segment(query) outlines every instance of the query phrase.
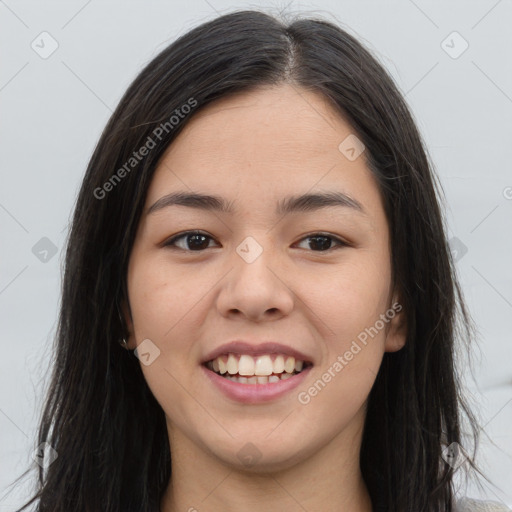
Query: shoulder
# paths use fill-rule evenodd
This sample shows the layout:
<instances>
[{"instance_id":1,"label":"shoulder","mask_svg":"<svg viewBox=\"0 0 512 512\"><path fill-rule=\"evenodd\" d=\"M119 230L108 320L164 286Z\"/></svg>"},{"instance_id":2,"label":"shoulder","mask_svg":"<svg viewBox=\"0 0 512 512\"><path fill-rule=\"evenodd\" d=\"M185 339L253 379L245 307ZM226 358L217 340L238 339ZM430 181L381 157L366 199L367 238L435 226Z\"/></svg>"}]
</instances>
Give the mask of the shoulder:
<instances>
[{"instance_id":1,"label":"shoulder","mask_svg":"<svg viewBox=\"0 0 512 512\"><path fill-rule=\"evenodd\" d=\"M495 501L485 501L469 498L464 497L459 499L455 501L454 505L453 512L512 512L512 510L502 503Z\"/></svg>"}]
</instances>

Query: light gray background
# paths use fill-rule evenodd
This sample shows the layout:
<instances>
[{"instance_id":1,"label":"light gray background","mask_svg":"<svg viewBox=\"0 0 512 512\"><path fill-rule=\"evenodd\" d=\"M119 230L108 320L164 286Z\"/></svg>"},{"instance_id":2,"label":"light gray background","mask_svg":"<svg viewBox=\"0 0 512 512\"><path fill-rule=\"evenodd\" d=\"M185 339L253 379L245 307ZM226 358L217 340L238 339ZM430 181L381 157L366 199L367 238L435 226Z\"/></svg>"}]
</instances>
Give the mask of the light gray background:
<instances>
[{"instance_id":1,"label":"light gray background","mask_svg":"<svg viewBox=\"0 0 512 512\"><path fill-rule=\"evenodd\" d=\"M200 23L239 8L265 7L269 12L306 12L338 23L369 46L394 77L409 102L442 181L448 204L449 237L456 237L467 250L457 264L467 301L480 332L481 351L475 351L474 381L466 363L463 367L476 412L484 427L478 460L495 486L484 483L483 491L471 483L462 493L497 500L512 506L512 274L511 270L512 198L511 140L512 112L512 1L343 1L248 3L219 0L155 1L111 1L21 2L0 0L0 98L2 110L0 128L1 160L0 217L1 234L0 287L1 340L0 407L0 511L10 511L26 497L27 487L4 498L6 486L26 468L31 458L58 311L63 248L73 204L89 157L105 124L127 86L144 64L174 39ZM57 254L43 253L37 244L45 236L56 246ZM40 54L51 49L52 38L59 44L55 52L44 60Z\"/></svg>"}]
</instances>

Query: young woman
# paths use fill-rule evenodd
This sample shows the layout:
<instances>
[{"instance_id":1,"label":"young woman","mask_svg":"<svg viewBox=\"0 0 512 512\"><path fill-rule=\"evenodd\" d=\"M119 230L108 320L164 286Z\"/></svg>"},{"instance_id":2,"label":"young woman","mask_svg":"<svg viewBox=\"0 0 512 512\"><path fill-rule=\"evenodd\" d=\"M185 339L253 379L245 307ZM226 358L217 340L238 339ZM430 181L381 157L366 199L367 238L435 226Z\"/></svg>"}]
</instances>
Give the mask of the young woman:
<instances>
[{"instance_id":1,"label":"young woman","mask_svg":"<svg viewBox=\"0 0 512 512\"><path fill-rule=\"evenodd\" d=\"M479 427L461 395L454 358L457 343L467 343L471 329L447 245L434 174L409 110L389 75L357 40L329 22L299 18L288 25L262 12L246 11L224 15L187 33L159 54L134 80L107 125L91 159L77 201L68 244L53 376L37 440L47 457L40 460L38 493L31 500L40 512L147 512L268 510L435 512L478 509L476 501L456 499L453 478L456 469L478 469L462 431L464 413L476 439Z\"/></svg>"}]
</instances>

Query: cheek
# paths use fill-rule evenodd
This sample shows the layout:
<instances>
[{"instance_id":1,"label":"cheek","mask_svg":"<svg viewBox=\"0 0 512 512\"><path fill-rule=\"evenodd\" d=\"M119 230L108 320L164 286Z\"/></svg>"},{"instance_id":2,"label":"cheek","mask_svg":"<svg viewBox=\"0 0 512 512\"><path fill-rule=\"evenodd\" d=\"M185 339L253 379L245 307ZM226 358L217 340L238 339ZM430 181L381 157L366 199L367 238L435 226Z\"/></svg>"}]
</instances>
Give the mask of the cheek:
<instances>
[{"instance_id":1,"label":"cheek","mask_svg":"<svg viewBox=\"0 0 512 512\"><path fill-rule=\"evenodd\" d=\"M354 251L353 256L331 274L325 294L317 293L317 299L325 306L318 314L329 328L325 336L325 351L314 388L306 391L304 401L310 400L316 403L314 407L325 412L326 421L332 422L332 429L339 422L344 423L364 404L373 384L382 361L386 332L379 315L385 314L388 308L387 301L390 283L390 268L384 250L381 255L375 252ZM338 411L329 417L328 410ZM340 409L336 409L336 404L340 404Z\"/></svg>"},{"instance_id":2,"label":"cheek","mask_svg":"<svg viewBox=\"0 0 512 512\"><path fill-rule=\"evenodd\" d=\"M310 277L308 286L311 291L308 298L309 304L316 308L330 330L337 334L331 336L345 341L349 336L356 336L361 331L375 323L381 313L385 313L388 306L387 302L390 286L390 267L385 253L380 256L377 252L357 250L350 253L345 260L334 266L330 272Z\"/></svg>"},{"instance_id":3,"label":"cheek","mask_svg":"<svg viewBox=\"0 0 512 512\"><path fill-rule=\"evenodd\" d=\"M141 369L152 393L164 411L177 423L184 422L190 398L183 386L188 387L187 373L195 362L190 348L193 317L191 313L203 294L198 286L201 278L196 274L192 283L185 275L169 271L169 266L157 258L139 257L135 254L130 265L128 275L128 289L136 342L140 344L142 340L149 339L158 347L159 354L150 365L141 364ZM199 416L201 411L194 411Z\"/></svg>"},{"instance_id":4,"label":"cheek","mask_svg":"<svg viewBox=\"0 0 512 512\"><path fill-rule=\"evenodd\" d=\"M381 257L374 253L354 252L354 258L349 259L316 284L325 286L315 288L309 303L321 319L325 327L325 336L323 342L325 350L320 366L316 368L315 378L311 380L310 387L300 388L297 397L312 428L334 433L340 429L340 425L345 425L349 423L365 403L373 385L381 363L384 351L385 329L374 329L380 315L386 313L390 274L385 254Z\"/></svg>"},{"instance_id":5,"label":"cheek","mask_svg":"<svg viewBox=\"0 0 512 512\"><path fill-rule=\"evenodd\" d=\"M145 260L134 260L132 270L129 274L128 289L137 342L142 337L158 340L159 345L165 346L167 340L171 338L171 334L175 329L179 329L179 324L185 321L185 315L191 311L203 293L204 287L199 287L199 277L189 279L180 272L169 272L169 266L157 259L146 258Z\"/></svg>"}]
</instances>

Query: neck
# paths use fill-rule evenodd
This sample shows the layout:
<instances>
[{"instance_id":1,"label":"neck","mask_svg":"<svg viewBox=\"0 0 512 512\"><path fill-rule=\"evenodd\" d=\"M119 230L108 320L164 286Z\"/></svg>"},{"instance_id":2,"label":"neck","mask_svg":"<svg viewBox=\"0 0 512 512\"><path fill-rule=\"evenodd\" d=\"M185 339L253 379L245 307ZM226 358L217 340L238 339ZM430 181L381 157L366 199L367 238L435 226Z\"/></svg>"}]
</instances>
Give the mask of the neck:
<instances>
[{"instance_id":1,"label":"neck","mask_svg":"<svg viewBox=\"0 0 512 512\"><path fill-rule=\"evenodd\" d=\"M284 469L270 471L255 465L251 469L235 467L204 451L181 432L168 425L172 459L172 476L161 503L161 512L176 512L181 511L196 512L206 510L210 512L236 512L253 508L273 512L280 512L288 510L315 510L321 512L347 511L354 512L372 512L372 504L359 467L359 455L363 421L354 421L331 441L321 447L312 447L309 457L303 456L299 462L291 463Z\"/></svg>"}]
</instances>

